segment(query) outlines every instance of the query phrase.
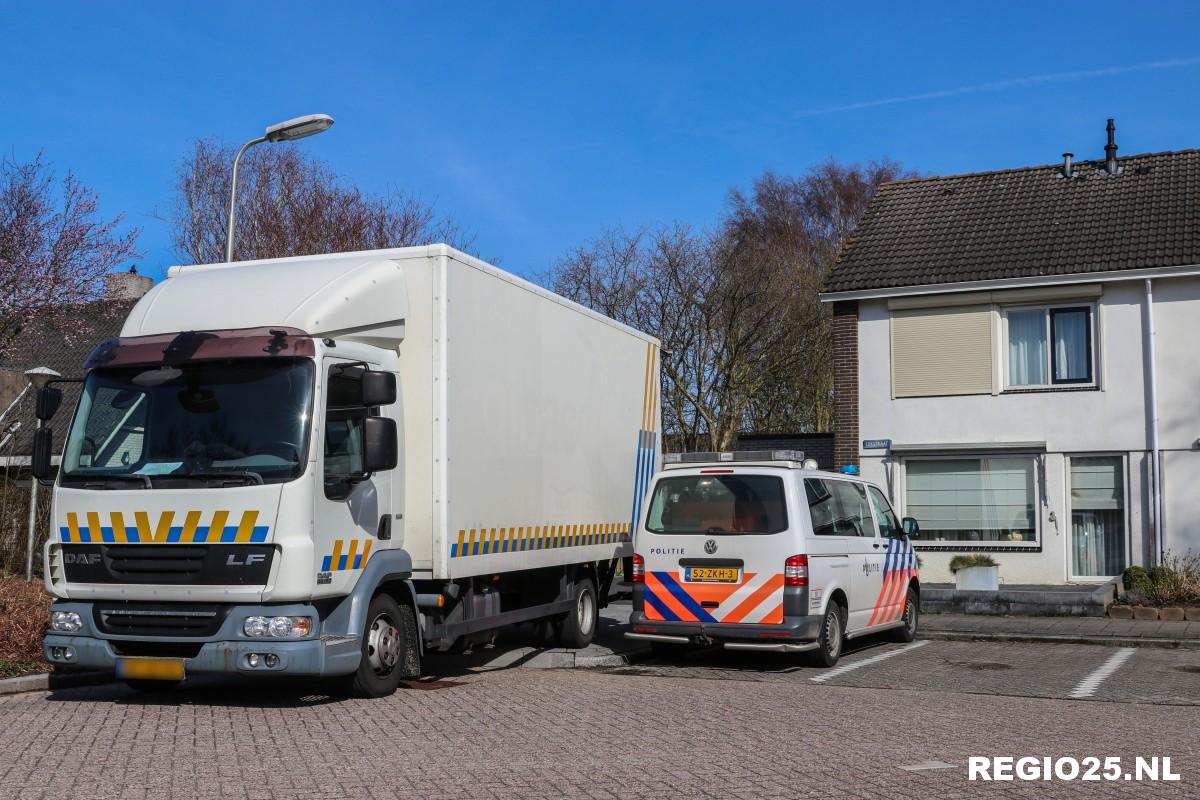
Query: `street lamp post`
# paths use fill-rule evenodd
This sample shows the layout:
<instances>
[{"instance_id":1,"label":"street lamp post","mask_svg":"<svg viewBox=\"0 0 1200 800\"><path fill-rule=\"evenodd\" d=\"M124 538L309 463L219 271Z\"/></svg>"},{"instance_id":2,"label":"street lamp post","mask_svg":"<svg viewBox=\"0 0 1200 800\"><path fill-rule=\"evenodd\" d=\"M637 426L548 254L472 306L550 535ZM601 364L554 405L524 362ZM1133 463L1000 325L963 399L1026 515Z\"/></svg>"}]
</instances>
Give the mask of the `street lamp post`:
<instances>
[{"instance_id":1,"label":"street lamp post","mask_svg":"<svg viewBox=\"0 0 1200 800\"><path fill-rule=\"evenodd\" d=\"M246 150L255 145L265 142L294 141L324 132L335 123L331 116L323 114L313 114L287 120L268 127L262 136L246 142L238 151L233 162L231 178L231 194L228 223L226 254L226 262L233 262L237 181L239 161Z\"/></svg>"},{"instance_id":2,"label":"street lamp post","mask_svg":"<svg viewBox=\"0 0 1200 800\"><path fill-rule=\"evenodd\" d=\"M32 580L33 552L36 538L37 516L37 508L39 481L37 477L31 475L30 503L29 508L27 538L27 562L26 577L27 581ZM24 374L36 393L48 384L51 380L61 377L60 373L46 367L38 367L27 370ZM41 429L44 425L44 421L38 418L37 429Z\"/></svg>"}]
</instances>

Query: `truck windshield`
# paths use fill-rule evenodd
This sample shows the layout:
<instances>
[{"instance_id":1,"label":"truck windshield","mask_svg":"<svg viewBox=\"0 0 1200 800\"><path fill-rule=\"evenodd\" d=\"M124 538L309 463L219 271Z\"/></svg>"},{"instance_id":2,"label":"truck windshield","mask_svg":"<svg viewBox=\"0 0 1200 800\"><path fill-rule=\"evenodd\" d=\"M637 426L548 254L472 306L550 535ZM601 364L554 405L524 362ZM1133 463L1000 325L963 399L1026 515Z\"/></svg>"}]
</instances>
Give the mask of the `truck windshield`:
<instances>
[{"instance_id":1,"label":"truck windshield","mask_svg":"<svg viewBox=\"0 0 1200 800\"><path fill-rule=\"evenodd\" d=\"M304 469L313 380L313 366L310 360L272 358L187 363L176 366L149 366L96 369L88 375L64 452L61 471L63 484L84 484L98 488L150 488L284 482L298 477Z\"/></svg>"},{"instance_id":2,"label":"truck windshield","mask_svg":"<svg viewBox=\"0 0 1200 800\"><path fill-rule=\"evenodd\" d=\"M668 534L714 534L777 533L787 529L787 514L782 480L778 477L763 475L701 475L663 478L657 482L648 512L647 529L653 533Z\"/></svg>"}]
</instances>

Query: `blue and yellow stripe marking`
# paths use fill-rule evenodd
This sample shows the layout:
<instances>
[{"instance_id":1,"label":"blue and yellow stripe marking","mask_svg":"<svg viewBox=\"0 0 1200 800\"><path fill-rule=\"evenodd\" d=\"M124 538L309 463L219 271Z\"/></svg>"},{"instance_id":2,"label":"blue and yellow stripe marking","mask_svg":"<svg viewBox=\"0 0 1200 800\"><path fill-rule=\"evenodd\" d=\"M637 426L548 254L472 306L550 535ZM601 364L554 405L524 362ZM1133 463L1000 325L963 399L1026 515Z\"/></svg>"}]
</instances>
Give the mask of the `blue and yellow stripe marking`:
<instances>
[{"instance_id":1,"label":"blue and yellow stripe marking","mask_svg":"<svg viewBox=\"0 0 1200 800\"><path fill-rule=\"evenodd\" d=\"M243 511L235 524L230 524L230 511L219 510L214 512L206 525L200 525L203 513L199 511L189 511L182 515L182 525L174 525L176 518L175 511L162 511L152 523L149 513L142 511L132 512L132 526L125 512L113 511L107 515L110 525L104 526L100 512L66 512L66 525L60 527L60 540L65 543L219 543L260 543L266 541L270 530L269 526L257 524L259 512L255 510Z\"/></svg>"},{"instance_id":2,"label":"blue and yellow stripe marking","mask_svg":"<svg viewBox=\"0 0 1200 800\"><path fill-rule=\"evenodd\" d=\"M641 426L637 438L630 526L631 530L639 524L647 491L656 467L656 456L658 440L657 425L658 418L659 384L657 377L657 346L647 342Z\"/></svg>"},{"instance_id":3,"label":"blue and yellow stripe marking","mask_svg":"<svg viewBox=\"0 0 1200 800\"><path fill-rule=\"evenodd\" d=\"M618 543L629 541L629 526L624 523L578 524L548 525L507 527L484 527L459 530L457 540L451 543L450 558L495 554L512 553Z\"/></svg>"},{"instance_id":4,"label":"blue and yellow stripe marking","mask_svg":"<svg viewBox=\"0 0 1200 800\"><path fill-rule=\"evenodd\" d=\"M373 543L372 539L340 539L334 541L332 553L323 557L321 572L356 570L361 569L369 558Z\"/></svg>"}]
</instances>

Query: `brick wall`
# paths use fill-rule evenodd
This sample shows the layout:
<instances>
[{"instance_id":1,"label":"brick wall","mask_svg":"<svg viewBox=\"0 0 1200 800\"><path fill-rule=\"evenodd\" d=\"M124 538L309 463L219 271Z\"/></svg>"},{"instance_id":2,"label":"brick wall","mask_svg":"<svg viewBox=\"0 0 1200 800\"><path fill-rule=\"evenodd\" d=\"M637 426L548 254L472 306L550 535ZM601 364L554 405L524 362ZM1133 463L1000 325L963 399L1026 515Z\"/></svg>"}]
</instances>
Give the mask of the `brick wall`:
<instances>
[{"instance_id":1,"label":"brick wall","mask_svg":"<svg viewBox=\"0 0 1200 800\"><path fill-rule=\"evenodd\" d=\"M837 467L848 464L858 465L859 441L858 331L858 301L834 302L832 331L834 364L834 391L833 410L834 460Z\"/></svg>"}]
</instances>

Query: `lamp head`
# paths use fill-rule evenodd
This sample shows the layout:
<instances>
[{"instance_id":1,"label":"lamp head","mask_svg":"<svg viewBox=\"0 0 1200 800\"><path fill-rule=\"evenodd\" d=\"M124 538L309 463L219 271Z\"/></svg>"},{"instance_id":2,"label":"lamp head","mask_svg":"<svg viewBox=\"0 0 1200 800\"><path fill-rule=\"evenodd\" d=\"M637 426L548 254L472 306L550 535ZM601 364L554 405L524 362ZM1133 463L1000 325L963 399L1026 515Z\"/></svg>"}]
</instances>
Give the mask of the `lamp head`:
<instances>
[{"instance_id":1,"label":"lamp head","mask_svg":"<svg viewBox=\"0 0 1200 800\"><path fill-rule=\"evenodd\" d=\"M265 128L264 138L269 142L294 141L321 133L330 128L334 123L333 118L325 114L313 114L290 119Z\"/></svg>"},{"instance_id":2,"label":"lamp head","mask_svg":"<svg viewBox=\"0 0 1200 800\"><path fill-rule=\"evenodd\" d=\"M23 372L29 382L35 389L40 390L50 381L61 377L61 374L54 370L47 367L36 367Z\"/></svg>"}]
</instances>

